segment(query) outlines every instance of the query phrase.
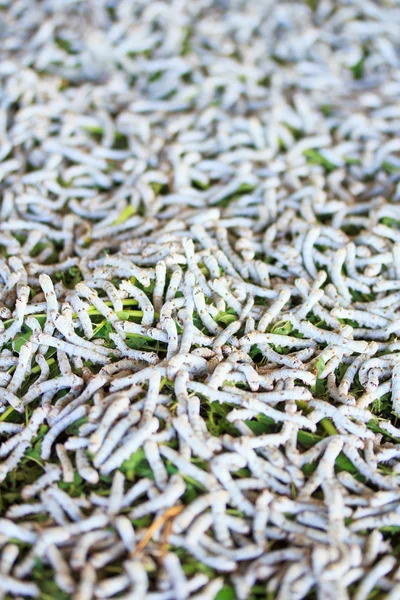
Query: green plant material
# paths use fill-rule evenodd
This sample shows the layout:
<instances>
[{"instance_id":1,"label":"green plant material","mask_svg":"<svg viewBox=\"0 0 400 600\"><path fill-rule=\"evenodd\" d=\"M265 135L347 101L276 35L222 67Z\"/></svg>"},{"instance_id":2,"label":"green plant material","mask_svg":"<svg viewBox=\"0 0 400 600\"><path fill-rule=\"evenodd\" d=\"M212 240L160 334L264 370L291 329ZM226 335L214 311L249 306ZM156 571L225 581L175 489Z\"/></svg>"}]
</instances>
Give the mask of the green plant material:
<instances>
[{"instance_id":1,"label":"green plant material","mask_svg":"<svg viewBox=\"0 0 400 600\"><path fill-rule=\"evenodd\" d=\"M89 417L85 416L71 424L66 430L67 435L71 435L75 436L79 434L79 428L84 424L88 422L88 418Z\"/></svg>"},{"instance_id":2,"label":"green plant material","mask_svg":"<svg viewBox=\"0 0 400 600\"><path fill-rule=\"evenodd\" d=\"M113 226L121 224L128 220L128 219L136 213L136 211L135 207L129 204L129 205L125 207L121 213L117 218L112 224Z\"/></svg>"},{"instance_id":3,"label":"green plant material","mask_svg":"<svg viewBox=\"0 0 400 600\"><path fill-rule=\"evenodd\" d=\"M148 477L152 479L154 478L153 473L145 456L144 450L141 448L131 455L130 458L124 461L119 469L126 475L126 477L129 481L133 481L136 476L143 477Z\"/></svg>"},{"instance_id":4,"label":"green plant material","mask_svg":"<svg viewBox=\"0 0 400 600\"><path fill-rule=\"evenodd\" d=\"M84 481L78 473L79 472L75 471L74 476L73 482L69 483L62 481L58 482L58 486L72 497L80 497L83 492ZM97 489L97 493L101 492Z\"/></svg>"},{"instance_id":5,"label":"green plant material","mask_svg":"<svg viewBox=\"0 0 400 600\"><path fill-rule=\"evenodd\" d=\"M350 67L350 71L351 71L355 80L359 80L363 79L365 72L365 64L368 57L370 53L369 49L365 46L364 45L363 49L363 53L359 61Z\"/></svg>"},{"instance_id":6,"label":"green plant material","mask_svg":"<svg viewBox=\"0 0 400 600\"><path fill-rule=\"evenodd\" d=\"M220 207L225 208L232 202L237 199L241 197L243 194L248 193L254 190L254 185L246 183L242 183L239 187L234 193L223 198L215 205Z\"/></svg>"},{"instance_id":7,"label":"green plant material","mask_svg":"<svg viewBox=\"0 0 400 600\"><path fill-rule=\"evenodd\" d=\"M19 353L23 345L28 342L30 338L32 335L33 331L25 325L23 325L22 329L24 330L14 338L13 344L13 348L15 352Z\"/></svg>"},{"instance_id":8,"label":"green plant material","mask_svg":"<svg viewBox=\"0 0 400 600\"><path fill-rule=\"evenodd\" d=\"M338 432L332 422L329 418L325 418L320 421L321 426L325 429L324 430L330 435L336 435L339 433Z\"/></svg>"},{"instance_id":9,"label":"green plant material","mask_svg":"<svg viewBox=\"0 0 400 600\"><path fill-rule=\"evenodd\" d=\"M308 149L303 152L303 156L304 155L308 163L322 166L329 172L334 171L338 167L332 163L322 155L318 151L314 149Z\"/></svg>"},{"instance_id":10,"label":"green plant material","mask_svg":"<svg viewBox=\"0 0 400 600\"><path fill-rule=\"evenodd\" d=\"M223 587L218 593L215 598L215 600L234 600L236 599L236 595L234 589L231 585L224 585Z\"/></svg>"},{"instance_id":11,"label":"green plant material","mask_svg":"<svg viewBox=\"0 0 400 600\"><path fill-rule=\"evenodd\" d=\"M38 586L40 590L40 600L70 600L70 595L59 588L55 580L53 570L48 565L44 565L39 558L35 558L35 566L32 572L32 579Z\"/></svg>"},{"instance_id":12,"label":"green plant material","mask_svg":"<svg viewBox=\"0 0 400 600\"><path fill-rule=\"evenodd\" d=\"M238 319L237 315L229 312L224 312L226 313L220 313L216 316L214 320L225 325L227 325L238 320Z\"/></svg>"},{"instance_id":13,"label":"green plant material","mask_svg":"<svg viewBox=\"0 0 400 600\"><path fill-rule=\"evenodd\" d=\"M317 373L317 378L319 378L319 377L325 368L326 365L322 357L320 355L317 360L315 365Z\"/></svg>"},{"instance_id":14,"label":"green plant material","mask_svg":"<svg viewBox=\"0 0 400 600\"><path fill-rule=\"evenodd\" d=\"M288 335L292 332L293 328L291 323L288 321L281 321L277 323L271 328L271 333L282 335Z\"/></svg>"},{"instance_id":15,"label":"green plant material","mask_svg":"<svg viewBox=\"0 0 400 600\"><path fill-rule=\"evenodd\" d=\"M383 224L389 227L394 227L392 228L400 229L400 221L392 218L393 217L384 217L379 221Z\"/></svg>"},{"instance_id":16,"label":"green plant material","mask_svg":"<svg viewBox=\"0 0 400 600\"><path fill-rule=\"evenodd\" d=\"M9 406L5 411L5 412L0 415L0 422L5 421L7 421L8 416L12 414L15 410L12 406Z\"/></svg>"}]
</instances>

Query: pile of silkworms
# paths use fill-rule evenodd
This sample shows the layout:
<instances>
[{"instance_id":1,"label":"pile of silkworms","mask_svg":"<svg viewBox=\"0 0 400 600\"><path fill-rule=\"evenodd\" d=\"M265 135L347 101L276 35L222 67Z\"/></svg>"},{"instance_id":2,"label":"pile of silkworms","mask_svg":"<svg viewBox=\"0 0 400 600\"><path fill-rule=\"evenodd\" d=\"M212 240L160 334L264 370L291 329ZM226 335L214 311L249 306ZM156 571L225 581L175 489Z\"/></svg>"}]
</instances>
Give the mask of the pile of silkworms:
<instances>
[{"instance_id":1,"label":"pile of silkworms","mask_svg":"<svg viewBox=\"0 0 400 600\"><path fill-rule=\"evenodd\" d=\"M0 0L0 598L175 600L400 599L400 589L400 191L400 5L398 1L346 0L293 1L257 0Z\"/></svg>"}]
</instances>

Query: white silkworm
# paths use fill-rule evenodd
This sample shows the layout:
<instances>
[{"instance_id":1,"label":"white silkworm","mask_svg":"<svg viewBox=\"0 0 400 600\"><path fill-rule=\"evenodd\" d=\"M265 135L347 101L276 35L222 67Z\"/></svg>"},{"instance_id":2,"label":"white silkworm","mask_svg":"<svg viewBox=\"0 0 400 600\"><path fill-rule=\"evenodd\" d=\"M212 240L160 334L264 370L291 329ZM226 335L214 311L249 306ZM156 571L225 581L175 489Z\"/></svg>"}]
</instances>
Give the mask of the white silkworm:
<instances>
[{"instance_id":1,"label":"white silkworm","mask_svg":"<svg viewBox=\"0 0 400 600\"><path fill-rule=\"evenodd\" d=\"M192 291L193 296L193 300L200 318L204 324L207 330L214 335L216 335L221 332L221 328L212 318L207 310L207 306L205 300L204 294L199 286L195 285Z\"/></svg>"},{"instance_id":2,"label":"white silkworm","mask_svg":"<svg viewBox=\"0 0 400 600\"><path fill-rule=\"evenodd\" d=\"M158 365L154 367L148 367L138 372L127 376L114 379L109 389L113 392L137 384L142 383L151 379L155 372L159 373L162 377L166 376L166 367Z\"/></svg>"},{"instance_id":3,"label":"white silkworm","mask_svg":"<svg viewBox=\"0 0 400 600\"><path fill-rule=\"evenodd\" d=\"M71 556L70 562L72 569L76 570L81 569L87 564L87 555L91 547L98 542L102 542L109 543L115 540L115 535L111 531L98 530L94 531L90 531L86 533L81 537L79 545L74 546Z\"/></svg>"},{"instance_id":4,"label":"white silkworm","mask_svg":"<svg viewBox=\"0 0 400 600\"><path fill-rule=\"evenodd\" d=\"M112 323L118 320L118 317L114 311L108 307L102 299L98 295L96 291L91 289L86 285L82 282L79 282L75 288L76 291L79 296L83 297L89 301L108 321Z\"/></svg>"},{"instance_id":5,"label":"white silkworm","mask_svg":"<svg viewBox=\"0 0 400 600\"><path fill-rule=\"evenodd\" d=\"M7 387L8 391L15 394L21 386L25 377L30 364L31 359L33 351L32 343L28 342L22 346L20 351L19 360L16 369L10 382Z\"/></svg>"},{"instance_id":6,"label":"white silkworm","mask_svg":"<svg viewBox=\"0 0 400 600\"><path fill-rule=\"evenodd\" d=\"M179 470L182 474L191 477L203 485L206 489L210 489L216 486L217 481L214 475L208 473L191 463L171 448L167 446L160 446L160 454L171 461Z\"/></svg>"},{"instance_id":7,"label":"white silkworm","mask_svg":"<svg viewBox=\"0 0 400 600\"><path fill-rule=\"evenodd\" d=\"M124 491L124 487L125 477L122 472L116 471L113 478L109 499L108 506L108 512L110 515L114 515L118 514L121 508Z\"/></svg>"},{"instance_id":8,"label":"white silkworm","mask_svg":"<svg viewBox=\"0 0 400 600\"><path fill-rule=\"evenodd\" d=\"M154 308L150 301L147 297L145 293L138 288L133 285L128 281L121 281L120 288L137 301L141 310L143 311L143 315L141 323L144 326L152 326L154 319Z\"/></svg>"},{"instance_id":9,"label":"white silkworm","mask_svg":"<svg viewBox=\"0 0 400 600\"><path fill-rule=\"evenodd\" d=\"M89 442L88 448L91 453L95 454L99 449L103 443L106 436L114 421L118 419L120 415L128 409L129 405L129 398L124 394L119 394L105 412L99 424L91 436Z\"/></svg>"},{"instance_id":10,"label":"white silkworm","mask_svg":"<svg viewBox=\"0 0 400 600\"><path fill-rule=\"evenodd\" d=\"M133 592L138 598L145 597L147 593L149 584L148 577L145 569L141 562L132 560L124 562L124 567L131 582L133 586Z\"/></svg>"},{"instance_id":11,"label":"white silkworm","mask_svg":"<svg viewBox=\"0 0 400 600\"><path fill-rule=\"evenodd\" d=\"M154 289L153 294L153 304L155 312L160 312L163 302L163 297L166 280L166 266L164 262L160 261L156 266L155 270L156 280Z\"/></svg>"},{"instance_id":12,"label":"white silkworm","mask_svg":"<svg viewBox=\"0 0 400 600\"><path fill-rule=\"evenodd\" d=\"M128 507L138 498L149 491L149 489L153 487L153 482L149 479L144 478L139 481L127 491L122 501L122 507Z\"/></svg>"},{"instance_id":13,"label":"white silkworm","mask_svg":"<svg viewBox=\"0 0 400 600\"><path fill-rule=\"evenodd\" d=\"M149 378L148 385L148 391L145 400L140 425L143 426L151 421L153 417L156 407L161 381L161 375L159 371L154 371L153 376Z\"/></svg>"},{"instance_id":14,"label":"white silkworm","mask_svg":"<svg viewBox=\"0 0 400 600\"><path fill-rule=\"evenodd\" d=\"M171 476L168 485L162 494L148 501L143 503L132 510L129 514L129 516L132 520L157 511L163 508L167 508L174 505L176 501L180 498L186 489L186 485L183 480L179 475L176 474Z\"/></svg>"},{"instance_id":15,"label":"white silkworm","mask_svg":"<svg viewBox=\"0 0 400 600\"><path fill-rule=\"evenodd\" d=\"M214 279L211 283L212 288L226 303L230 307L239 315L241 314L242 310L242 305L229 290L226 284L220 279Z\"/></svg>"},{"instance_id":16,"label":"white silkworm","mask_svg":"<svg viewBox=\"0 0 400 600\"><path fill-rule=\"evenodd\" d=\"M20 332L23 323L23 319L25 314L29 296L29 288L26 286L22 286L19 291L19 296L15 303L15 308L14 315L15 319L8 329L4 329L3 331L0 331L0 345L3 345L13 338L16 334Z\"/></svg>"},{"instance_id":17,"label":"white silkworm","mask_svg":"<svg viewBox=\"0 0 400 600\"><path fill-rule=\"evenodd\" d=\"M172 529L174 533L179 534L186 530L196 517L206 510L211 505L212 499L212 494L205 494L199 496L188 506L178 515L174 521Z\"/></svg>"},{"instance_id":18,"label":"white silkworm","mask_svg":"<svg viewBox=\"0 0 400 600\"><path fill-rule=\"evenodd\" d=\"M171 276L170 280L165 296L166 302L174 298L179 288L182 278L182 271L180 267L176 265Z\"/></svg>"},{"instance_id":19,"label":"white silkworm","mask_svg":"<svg viewBox=\"0 0 400 600\"><path fill-rule=\"evenodd\" d=\"M77 448L75 454L76 461L76 465L78 473L82 478L92 484L97 484L99 480L99 475L97 471L92 467L91 467L84 448Z\"/></svg>"},{"instance_id":20,"label":"white silkworm","mask_svg":"<svg viewBox=\"0 0 400 600\"><path fill-rule=\"evenodd\" d=\"M306 318L307 314L314 309L314 306L320 301L324 294L323 290L318 289L310 292L307 299L304 300L303 304L296 312L296 317L300 320ZM333 311L331 311L331 316L336 316Z\"/></svg>"},{"instance_id":21,"label":"white silkworm","mask_svg":"<svg viewBox=\"0 0 400 600\"><path fill-rule=\"evenodd\" d=\"M109 430L101 446L94 456L93 463L96 468L99 468L108 457L116 446L119 444L124 437L125 433L134 425L139 422L141 415L137 410L131 410L126 417L124 417Z\"/></svg>"},{"instance_id":22,"label":"white silkworm","mask_svg":"<svg viewBox=\"0 0 400 600\"><path fill-rule=\"evenodd\" d=\"M265 546L266 540L265 530L268 522L269 510L269 505L273 498L272 494L266 490L257 498L255 515L253 525L253 538L257 545L262 547Z\"/></svg>"},{"instance_id":23,"label":"white silkworm","mask_svg":"<svg viewBox=\"0 0 400 600\"><path fill-rule=\"evenodd\" d=\"M172 380L176 374L184 368L189 374L194 374L194 375L206 372L207 368L207 363L205 359L200 356L195 355L190 353L185 354L179 353L179 354L169 359L168 366L167 374Z\"/></svg>"},{"instance_id":24,"label":"white silkworm","mask_svg":"<svg viewBox=\"0 0 400 600\"><path fill-rule=\"evenodd\" d=\"M43 330L45 335L52 335L55 329L54 324L54 319L58 312L58 304L56 295L53 284L50 277L46 274L42 273L39 277L39 282L41 286L46 300L47 312L46 322ZM43 343L40 350L42 354L46 354L46 347Z\"/></svg>"},{"instance_id":25,"label":"white silkworm","mask_svg":"<svg viewBox=\"0 0 400 600\"><path fill-rule=\"evenodd\" d=\"M114 577L107 578L100 581L96 587L96 597L101 598L109 598L109 597L125 590L129 586L130 582L130 578L126 574L122 574ZM94 571L93 567L91 567L93 570Z\"/></svg>"},{"instance_id":26,"label":"white silkworm","mask_svg":"<svg viewBox=\"0 0 400 600\"><path fill-rule=\"evenodd\" d=\"M2 534L8 538L14 538L22 542L30 543L34 543L38 537L34 532L27 528L14 523L8 519L1 518L0 523L2 530Z\"/></svg>"},{"instance_id":27,"label":"white silkworm","mask_svg":"<svg viewBox=\"0 0 400 600\"><path fill-rule=\"evenodd\" d=\"M392 402L393 410L399 417L400 413L400 363L397 361L393 369L392 376L392 386L391 384L392 392Z\"/></svg>"},{"instance_id":28,"label":"white silkworm","mask_svg":"<svg viewBox=\"0 0 400 600\"><path fill-rule=\"evenodd\" d=\"M160 456L158 445L152 440L149 440L144 443L143 447L145 454L153 473L155 482L158 488L162 490L166 488L168 481L168 474L164 464Z\"/></svg>"},{"instance_id":29,"label":"white silkworm","mask_svg":"<svg viewBox=\"0 0 400 600\"><path fill-rule=\"evenodd\" d=\"M93 337L93 327L89 316L87 312L87 309L85 304L79 297L76 293L72 293L67 296L67 300L71 305L77 315L85 335L89 340Z\"/></svg>"},{"instance_id":30,"label":"white silkworm","mask_svg":"<svg viewBox=\"0 0 400 600\"><path fill-rule=\"evenodd\" d=\"M309 336L313 340L324 343L334 344L350 352L362 353L366 352L368 348L368 343L361 341L354 341L344 337L334 332L330 332L318 328L306 321L295 322L296 327L302 334Z\"/></svg>"},{"instance_id":31,"label":"white silkworm","mask_svg":"<svg viewBox=\"0 0 400 600\"><path fill-rule=\"evenodd\" d=\"M39 590L35 583L24 582L9 575L2 574L0 580L0 590L5 593L8 593L14 595L19 595L31 597L37 597L39 594Z\"/></svg>"},{"instance_id":32,"label":"white silkworm","mask_svg":"<svg viewBox=\"0 0 400 600\"><path fill-rule=\"evenodd\" d=\"M170 552L164 558L164 566L168 574L174 593L176 600L185 600L188 596L189 591L188 588L188 582L181 565L179 558L174 554Z\"/></svg>"},{"instance_id":33,"label":"white silkworm","mask_svg":"<svg viewBox=\"0 0 400 600\"><path fill-rule=\"evenodd\" d=\"M182 312L183 331L180 348L179 350L180 354L185 354L189 353L193 342L194 331L194 327L192 318L192 314L187 310ZM170 358L170 356L167 357Z\"/></svg>"},{"instance_id":34,"label":"white silkworm","mask_svg":"<svg viewBox=\"0 0 400 600\"><path fill-rule=\"evenodd\" d=\"M211 509L213 517L213 527L216 539L222 545L227 548L231 548L233 544L229 531L229 528L226 517L226 506L229 499L229 493L223 490L215 491L212 496Z\"/></svg>"},{"instance_id":35,"label":"white silkworm","mask_svg":"<svg viewBox=\"0 0 400 600\"><path fill-rule=\"evenodd\" d=\"M32 484L26 486L22 489L21 494L22 498L25 500L32 498L40 492L40 491L54 482L59 480L61 475L61 470L58 466L54 465L48 465L45 474L39 478Z\"/></svg>"},{"instance_id":36,"label":"white silkworm","mask_svg":"<svg viewBox=\"0 0 400 600\"><path fill-rule=\"evenodd\" d=\"M82 338L73 332L72 323L68 318L63 315L56 315L53 320L55 326L58 330L71 344L79 346L86 348L90 351L97 352L106 356L110 353L110 350L97 345Z\"/></svg>"},{"instance_id":37,"label":"white silkworm","mask_svg":"<svg viewBox=\"0 0 400 600\"><path fill-rule=\"evenodd\" d=\"M57 338L55 338L49 335L43 333L37 335L37 342L43 345L49 346L63 351L68 355L75 356L79 356L96 363L105 364L109 363L109 358L102 353L99 353L98 350L91 350L82 346L78 346ZM107 351L107 355L112 352Z\"/></svg>"},{"instance_id":38,"label":"white silkworm","mask_svg":"<svg viewBox=\"0 0 400 600\"><path fill-rule=\"evenodd\" d=\"M55 486L52 486L48 491L49 495L56 500L65 512L69 516L71 520L76 521L81 521L83 518L83 514L79 508L69 496L62 490Z\"/></svg>"},{"instance_id":39,"label":"white silkworm","mask_svg":"<svg viewBox=\"0 0 400 600\"><path fill-rule=\"evenodd\" d=\"M290 298L290 291L285 288L280 292L278 297L265 312L258 323L257 329L262 333L264 333L271 322L274 319L278 316L282 309L289 300Z\"/></svg>"},{"instance_id":40,"label":"white silkworm","mask_svg":"<svg viewBox=\"0 0 400 600\"><path fill-rule=\"evenodd\" d=\"M73 597L73 600L90 600L92 599L96 581L96 571L90 563L86 563L82 568L80 581L76 592Z\"/></svg>"},{"instance_id":41,"label":"white silkworm","mask_svg":"<svg viewBox=\"0 0 400 600\"><path fill-rule=\"evenodd\" d=\"M121 515L115 518L115 526L118 533L125 547L129 552L133 551L136 545L136 537L134 529L132 524L128 517Z\"/></svg>"},{"instance_id":42,"label":"white silkworm","mask_svg":"<svg viewBox=\"0 0 400 600\"><path fill-rule=\"evenodd\" d=\"M308 232L304 239L302 250L303 259L305 267L313 279L315 279L317 275L317 270L313 258L313 247L317 241L320 235L321 231L320 227L312 227Z\"/></svg>"},{"instance_id":43,"label":"white silkworm","mask_svg":"<svg viewBox=\"0 0 400 600\"><path fill-rule=\"evenodd\" d=\"M18 464L23 456L26 450L30 445L29 441L25 440L19 443L4 462L0 463L0 482L3 482L9 472L15 468Z\"/></svg>"},{"instance_id":44,"label":"white silkworm","mask_svg":"<svg viewBox=\"0 0 400 600\"><path fill-rule=\"evenodd\" d=\"M86 416L87 410L85 406L81 406L65 417L52 426L46 434L43 439L41 449L41 455L42 459L48 459L50 456L52 446L54 442L60 434L62 432L71 424Z\"/></svg>"},{"instance_id":45,"label":"white silkworm","mask_svg":"<svg viewBox=\"0 0 400 600\"><path fill-rule=\"evenodd\" d=\"M390 556L386 556L377 563L372 569L369 574L365 577L360 585L356 590L354 595L355 600L367 600L370 593L375 586L379 579L385 575L392 570L396 563L395 558Z\"/></svg>"},{"instance_id":46,"label":"white silkworm","mask_svg":"<svg viewBox=\"0 0 400 600\"><path fill-rule=\"evenodd\" d=\"M119 467L125 459L126 459L140 447L148 437L158 429L159 425L158 419L153 417L148 421L139 429L134 430L130 435L125 438L123 445L112 453L101 466L100 470L102 474L108 474L113 470Z\"/></svg>"},{"instance_id":47,"label":"white silkworm","mask_svg":"<svg viewBox=\"0 0 400 600\"><path fill-rule=\"evenodd\" d=\"M185 548L194 555L197 559L213 568L223 572L233 572L237 567L237 563L234 561L221 556L217 556L208 554L199 546L194 544L188 540L177 535L170 535L170 543L178 545Z\"/></svg>"},{"instance_id":48,"label":"white silkworm","mask_svg":"<svg viewBox=\"0 0 400 600\"><path fill-rule=\"evenodd\" d=\"M208 461L213 455L213 450L207 446L207 443L197 436L191 427L188 417L185 415L181 415L173 420L173 426L180 436L188 445L192 450L194 454Z\"/></svg>"},{"instance_id":49,"label":"white silkworm","mask_svg":"<svg viewBox=\"0 0 400 600\"><path fill-rule=\"evenodd\" d=\"M63 591L67 593L72 593L75 589L75 583L70 573L68 565L64 559L60 551L54 544L50 544L47 550L46 554L49 561L55 572L55 580L59 588Z\"/></svg>"}]
</instances>

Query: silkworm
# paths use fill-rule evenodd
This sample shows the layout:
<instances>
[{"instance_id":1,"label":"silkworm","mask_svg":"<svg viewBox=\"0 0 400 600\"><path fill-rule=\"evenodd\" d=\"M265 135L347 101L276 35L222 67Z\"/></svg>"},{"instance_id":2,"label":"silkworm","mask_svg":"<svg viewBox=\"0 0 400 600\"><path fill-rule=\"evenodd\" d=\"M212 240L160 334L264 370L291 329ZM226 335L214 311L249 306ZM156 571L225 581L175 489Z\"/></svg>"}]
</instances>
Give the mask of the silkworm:
<instances>
[{"instance_id":1,"label":"silkworm","mask_svg":"<svg viewBox=\"0 0 400 600\"><path fill-rule=\"evenodd\" d=\"M60 479L61 471L59 467L55 465L49 465L46 470L45 474L36 480L34 484L28 485L23 488L21 492L21 497L25 500L32 498L36 495L43 489L48 486L52 483Z\"/></svg>"},{"instance_id":2,"label":"silkworm","mask_svg":"<svg viewBox=\"0 0 400 600\"><path fill-rule=\"evenodd\" d=\"M44 459L48 459L50 456L52 446L54 442L60 434L63 431L70 425L85 416L87 411L86 407L81 406L83 407L79 407L69 415L66 416L62 419L56 424L48 431L43 439L41 449L41 457Z\"/></svg>"},{"instance_id":3,"label":"silkworm","mask_svg":"<svg viewBox=\"0 0 400 600\"><path fill-rule=\"evenodd\" d=\"M88 459L86 455L85 448L77 448L75 454L76 461L76 465L78 473L82 478L92 484L98 483L99 479L99 475L97 471L92 467L91 467Z\"/></svg>"},{"instance_id":4,"label":"silkworm","mask_svg":"<svg viewBox=\"0 0 400 600\"><path fill-rule=\"evenodd\" d=\"M120 471L116 471L114 475L108 504L108 514L113 515L118 514L120 510L124 493L124 485L125 479L124 475Z\"/></svg>"},{"instance_id":5,"label":"silkworm","mask_svg":"<svg viewBox=\"0 0 400 600\"><path fill-rule=\"evenodd\" d=\"M121 465L123 461L139 448L142 443L153 433L158 429L159 424L157 419L153 417L142 426L141 428L134 431L124 440L124 445L119 448L112 453L101 466L100 469L103 474L107 474Z\"/></svg>"},{"instance_id":6,"label":"silkworm","mask_svg":"<svg viewBox=\"0 0 400 600\"><path fill-rule=\"evenodd\" d=\"M83 566L80 580L77 591L74 597L74 600L89 600L92 598L95 585L96 581L96 571L90 563L88 563Z\"/></svg>"},{"instance_id":7,"label":"silkworm","mask_svg":"<svg viewBox=\"0 0 400 600\"><path fill-rule=\"evenodd\" d=\"M141 414L136 410L131 410L126 417L123 418L111 428L104 439L102 444L94 456L93 463L97 469L102 463L106 460L113 450L121 441L128 430L140 420Z\"/></svg>"}]
</instances>

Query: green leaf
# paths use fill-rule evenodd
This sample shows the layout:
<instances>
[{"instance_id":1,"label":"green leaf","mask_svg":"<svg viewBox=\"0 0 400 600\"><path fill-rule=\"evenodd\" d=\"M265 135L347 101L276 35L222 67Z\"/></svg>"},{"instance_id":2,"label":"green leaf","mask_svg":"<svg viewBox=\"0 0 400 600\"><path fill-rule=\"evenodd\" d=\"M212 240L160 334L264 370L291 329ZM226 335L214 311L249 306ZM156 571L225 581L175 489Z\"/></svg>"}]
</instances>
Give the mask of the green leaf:
<instances>
[{"instance_id":1,"label":"green leaf","mask_svg":"<svg viewBox=\"0 0 400 600\"><path fill-rule=\"evenodd\" d=\"M215 600L235 600L236 598L235 592L233 587L229 585L224 585L223 587L218 593L215 598Z\"/></svg>"},{"instance_id":2,"label":"green leaf","mask_svg":"<svg viewBox=\"0 0 400 600\"><path fill-rule=\"evenodd\" d=\"M215 320L224 324L227 325L238 320L238 318L235 314L227 313L221 313L216 316Z\"/></svg>"},{"instance_id":3,"label":"green leaf","mask_svg":"<svg viewBox=\"0 0 400 600\"><path fill-rule=\"evenodd\" d=\"M298 432L298 436L297 437L298 441L303 448L307 449L313 446L317 443L322 439L324 439L320 436L306 431L299 430Z\"/></svg>"},{"instance_id":4,"label":"green leaf","mask_svg":"<svg viewBox=\"0 0 400 600\"><path fill-rule=\"evenodd\" d=\"M13 347L15 352L19 353L23 345L28 342L32 334L32 330L24 325L22 328L26 330L22 333L21 333L14 339L13 343Z\"/></svg>"},{"instance_id":5,"label":"green leaf","mask_svg":"<svg viewBox=\"0 0 400 600\"><path fill-rule=\"evenodd\" d=\"M118 131L115 134L114 138L114 142L112 148L118 150L125 150L129 148L129 141L126 135Z\"/></svg>"},{"instance_id":6,"label":"green leaf","mask_svg":"<svg viewBox=\"0 0 400 600\"><path fill-rule=\"evenodd\" d=\"M400 221L394 219L390 217L384 217L381 219L381 223L389 227L400 228Z\"/></svg>"},{"instance_id":7,"label":"green leaf","mask_svg":"<svg viewBox=\"0 0 400 600\"><path fill-rule=\"evenodd\" d=\"M350 69L353 74L353 78L357 80L358 80L362 79L364 75L364 71L365 61L368 55L364 55L359 61L352 66L351 65Z\"/></svg>"},{"instance_id":8,"label":"green leaf","mask_svg":"<svg viewBox=\"0 0 400 600\"><path fill-rule=\"evenodd\" d=\"M326 418L323 419L319 422L328 434L329 435L337 435L338 433L335 427L330 419Z\"/></svg>"},{"instance_id":9,"label":"green leaf","mask_svg":"<svg viewBox=\"0 0 400 600\"><path fill-rule=\"evenodd\" d=\"M93 331L93 336L94 338L98 338L109 339L109 335L113 330L113 328L110 322L106 320L104 320L96 326Z\"/></svg>"},{"instance_id":10,"label":"green leaf","mask_svg":"<svg viewBox=\"0 0 400 600\"><path fill-rule=\"evenodd\" d=\"M227 207L231 202L241 197L242 194L248 193L254 190L254 185L248 183L244 183L239 186L239 188L234 193L223 198L215 205L223 208Z\"/></svg>"},{"instance_id":11,"label":"green leaf","mask_svg":"<svg viewBox=\"0 0 400 600\"><path fill-rule=\"evenodd\" d=\"M128 220L131 216L135 214L136 210L132 205L127 205L117 218L112 224L113 225L118 225L123 223Z\"/></svg>"},{"instance_id":12,"label":"green leaf","mask_svg":"<svg viewBox=\"0 0 400 600\"><path fill-rule=\"evenodd\" d=\"M291 323L289 321L285 322L281 321L282 322L277 323L272 327L271 332L271 333L283 335L288 335L292 332L293 328Z\"/></svg>"},{"instance_id":13,"label":"green leaf","mask_svg":"<svg viewBox=\"0 0 400 600\"><path fill-rule=\"evenodd\" d=\"M192 180L192 183L195 188L203 190L206 190L210 188L210 184L197 180Z\"/></svg>"},{"instance_id":14,"label":"green leaf","mask_svg":"<svg viewBox=\"0 0 400 600\"><path fill-rule=\"evenodd\" d=\"M153 473L145 457L144 450L141 448L131 455L129 459L125 460L121 465L120 470L125 473L128 480L133 480L135 476L154 478Z\"/></svg>"},{"instance_id":15,"label":"green leaf","mask_svg":"<svg viewBox=\"0 0 400 600\"><path fill-rule=\"evenodd\" d=\"M319 356L316 362L317 377L319 377L325 368L325 363L322 357L320 356Z\"/></svg>"},{"instance_id":16,"label":"green leaf","mask_svg":"<svg viewBox=\"0 0 400 600\"><path fill-rule=\"evenodd\" d=\"M384 161L381 166L381 167L386 173L390 175L399 173L399 167L390 163L391 162L385 161Z\"/></svg>"},{"instance_id":17,"label":"green leaf","mask_svg":"<svg viewBox=\"0 0 400 600\"><path fill-rule=\"evenodd\" d=\"M54 274L55 279L62 281L69 289L74 289L77 284L84 279L84 278L80 269L78 266L73 266L65 271L59 271Z\"/></svg>"},{"instance_id":18,"label":"green leaf","mask_svg":"<svg viewBox=\"0 0 400 600\"><path fill-rule=\"evenodd\" d=\"M54 573L51 568L42 564L38 559L32 573L32 578L38 585L40 589L40 598L43 600L68 600L71 595L63 591L59 588L54 578Z\"/></svg>"},{"instance_id":19,"label":"green leaf","mask_svg":"<svg viewBox=\"0 0 400 600\"><path fill-rule=\"evenodd\" d=\"M88 422L88 417L85 416L80 419L76 421L72 424L66 429L66 433L69 435L78 435L80 426Z\"/></svg>"},{"instance_id":20,"label":"green leaf","mask_svg":"<svg viewBox=\"0 0 400 600\"><path fill-rule=\"evenodd\" d=\"M303 152L303 156L304 155L308 163L322 166L329 172L334 170L338 167L333 164L316 150L314 149L308 149Z\"/></svg>"},{"instance_id":21,"label":"green leaf","mask_svg":"<svg viewBox=\"0 0 400 600\"><path fill-rule=\"evenodd\" d=\"M325 104L321 106L320 109L322 113L325 117L329 117L332 115L333 111L333 110L332 106L328 104Z\"/></svg>"},{"instance_id":22,"label":"green leaf","mask_svg":"<svg viewBox=\"0 0 400 600\"><path fill-rule=\"evenodd\" d=\"M400 438L393 435L389 433L384 429L379 426L380 421L387 421L381 419L377 421L369 421L367 425L368 428L375 433L380 433L384 435L384 436L397 441L398 443L400 440Z\"/></svg>"},{"instance_id":23,"label":"green leaf","mask_svg":"<svg viewBox=\"0 0 400 600\"><path fill-rule=\"evenodd\" d=\"M82 479L76 470L74 473L74 478L73 482L69 483L62 481L58 482L58 487L65 491L72 497L79 497L82 493L82 488L84 483Z\"/></svg>"},{"instance_id":24,"label":"green leaf","mask_svg":"<svg viewBox=\"0 0 400 600\"><path fill-rule=\"evenodd\" d=\"M338 471L346 471L352 474L358 474L358 471L351 461L347 458L347 456L342 453L341 453L336 460L336 467Z\"/></svg>"}]
</instances>

